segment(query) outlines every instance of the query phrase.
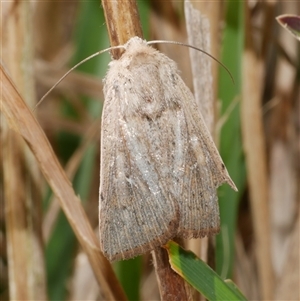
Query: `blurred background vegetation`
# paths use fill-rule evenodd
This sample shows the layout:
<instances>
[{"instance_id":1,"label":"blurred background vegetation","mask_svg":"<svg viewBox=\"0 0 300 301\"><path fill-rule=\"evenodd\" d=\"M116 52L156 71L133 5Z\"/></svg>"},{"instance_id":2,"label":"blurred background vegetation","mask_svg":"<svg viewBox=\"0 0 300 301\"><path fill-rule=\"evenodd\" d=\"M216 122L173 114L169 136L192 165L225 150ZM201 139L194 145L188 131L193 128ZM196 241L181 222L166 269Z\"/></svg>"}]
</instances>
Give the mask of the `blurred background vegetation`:
<instances>
[{"instance_id":1,"label":"blurred background vegetation","mask_svg":"<svg viewBox=\"0 0 300 301\"><path fill-rule=\"evenodd\" d=\"M205 10L217 12L211 22L217 33L213 36L211 53L222 61L230 70L235 80L235 84L221 67L215 81L216 140L226 167L239 190L237 194L226 185L219 189L221 233L210 240L207 251L209 264L224 278L232 278L248 299L299 300L299 222L300 136L299 42L281 28L275 20L276 16L286 13L300 14L300 4L296 1L215 1ZM7 127L1 117L1 159L0 270L0 300L15 300L16 289L33 300L101 300L101 290L94 278L90 265L57 202L25 147L20 152L12 143L7 153ZM93 53L109 46L107 31L100 1L37 1L15 2L2 3L2 50L1 59L22 95L32 109L45 92L73 65ZM75 191L80 197L92 227L98 232L98 214L100 122L103 102L102 81L111 58L107 52L87 62L76 70L59 85L36 110L36 115L59 159L72 182ZM183 1L145 1L137 1L144 35L146 40L159 39L187 42ZM114 264L114 268L129 300L159 300L159 294L150 253L134 259ZM193 85L188 50L178 50L178 46L161 47L161 51L176 61L187 85L193 90ZM24 238L34 237L34 243L21 247L18 240L10 239L15 231ZM6 157L11 155L18 169L16 174L8 173L4 165L12 159ZM11 272L24 274L23 283L17 285ZM28 253L34 254L35 264L31 269L27 263ZM8 183L13 183L14 194L5 193ZM13 250L24 255L20 260L13 256Z\"/></svg>"}]
</instances>

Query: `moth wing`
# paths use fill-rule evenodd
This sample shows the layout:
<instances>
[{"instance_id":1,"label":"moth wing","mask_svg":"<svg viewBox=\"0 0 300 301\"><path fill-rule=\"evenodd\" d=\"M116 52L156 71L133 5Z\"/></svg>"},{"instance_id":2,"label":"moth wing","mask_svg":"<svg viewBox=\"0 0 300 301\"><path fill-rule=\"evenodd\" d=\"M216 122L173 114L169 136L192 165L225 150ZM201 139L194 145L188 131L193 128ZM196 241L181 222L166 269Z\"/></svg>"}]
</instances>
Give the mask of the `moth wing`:
<instances>
[{"instance_id":1,"label":"moth wing","mask_svg":"<svg viewBox=\"0 0 300 301\"><path fill-rule=\"evenodd\" d=\"M162 177L165 172L166 176L169 170L162 165L164 150L158 151L159 146L172 131L172 126L162 132L160 127L164 127L173 112L166 111L157 124L146 118L136 118L132 117L125 120L124 115L121 111L118 97L124 102L126 97L130 98L130 90L124 95L116 97L112 92L107 94L102 119L102 128L101 159L99 212L100 222L100 240L102 251L111 261L130 258L146 252L164 244L176 234L179 220L177 203Z\"/></svg>"},{"instance_id":2,"label":"moth wing","mask_svg":"<svg viewBox=\"0 0 300 301\"><path fill-rule=\"evenodd\" d=\"M235 185L231 179L206 126L199 109L192 94L178 75L178 93L182 101L182 105L184 110L188 135L188 148L186 153L185 176L183 179L183 188L179 203L180 210L180 221L177 235L186 238L195 238L217 233L219 230L219 209L217 193L217 187L226 182L236 191Z\"/></svg>"}]
</instances>

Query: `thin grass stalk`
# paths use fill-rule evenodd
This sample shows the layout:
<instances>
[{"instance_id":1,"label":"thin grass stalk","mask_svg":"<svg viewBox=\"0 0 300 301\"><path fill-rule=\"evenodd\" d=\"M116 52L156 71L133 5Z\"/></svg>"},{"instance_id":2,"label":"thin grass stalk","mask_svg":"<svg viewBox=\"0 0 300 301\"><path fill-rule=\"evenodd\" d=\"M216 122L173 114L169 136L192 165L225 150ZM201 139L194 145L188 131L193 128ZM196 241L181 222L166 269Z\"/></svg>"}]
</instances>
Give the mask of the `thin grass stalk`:
<instances>
[{"instance_id":1,"label":"thin grass stalk","mask_svg":"<svg viewBox=\"0 0 300 301\"><path fill-rule=\"evenodd\" d=\"M10 127L20 134L27 143L39 164L39 166L53 191L56 195L67 218L84 251L85 251L88 257L99 285L101 287L104 298L108 300L126 300L124 293L117 280L109 264L100 251L99 242L92 229L79 199L72 188L71 184L66 176L53 151L47 138L14 86L11 80L1 64L1 74L0 74L2 89L3 103L1 109L8 122Z\"/></svg>"},{"instance_id":2,"label":"thin grass stalk","mask_svg":"<svg viewBox=\"0 0 300 301\"><path fill-rule=\"evenodd\" d=\"M142 31L135 1L129 0L116 3L111 1L102 0L105 16L109 33L110 42L112 46L120 45L126 43L131 37L138 36L142 37ZM157 279L158 277L159 288L162 300L174 300L179 294L181 300L190 300L190 292L183 279L171 269L166 251L162 248L158 248L152 252L155 264ZM115 53L114 51L113 55L114 59L118 59L122 54L121 52ZM119 20L123 20L122 24ZM125 23L124 17L126 19Z\"/></svg>"},{"instance_id":3,"label":"thin grass stalk","mask_svg":"<svg viewBox=\"0 0 300 301\"><path fill-rule=\"evenodd\" d=\"M69 179L73 182L73 180L82 160L84 154L88 148L91 143L95 140L99 133L100 122L97 119L87 131L83 140L78 148L74 153L67 163L65 167L65 171ZM43 228L43 235L45 242L49 241L51 235L59 214L60 208L59 202L54 195L52 198L50 207L47 212L44 219Z\"/></svg>"},{"instance_id":4,"label":"thin grass stalk","mask_svg":"<svg viewBox=\"0 0 300 301\"><path fill-rule=\"evenodd\" d=\"M220 52L220 25L221 11L222 3L211 2L207 2L189 1L186 0L185 3L193 6L195 10L199 12L198 20L203 25L201 30L195 23L194 29L196 33L200 30L203 32L203 37L199 37L200 41L198 41L199 45L199 48L202 48L207 51L212 55L217 58L219 58ZM209 107L211 108L207 113L208 116L204 116L202 117L207 118L206 123L213 137L215 136L215 112L217 112L216 100L217 98L218 76L219 65L214 62L210 62L212 60L203 54L205 59L209 60L209 65L210 73L206 74L198 73L193 76L200 78L202 83L209 83L211 80L211 84L210 84L212 92L208 100L210 103ZM192 60L191 64L193 65L197 63ZM205 80L201 77L206 76ZM201 69L201 66L198 66L199 70ZM203 101L200 98L199 101ZM194 43L192 43L195 47Z\"/></svg>"},{"instance_id":5,"label":"thin grass stalk","mask_svg":"<svg viewBox=\"0 0 300 301\"><path fill-rule=\"evenodd\" d=\"M154 265L158 282L159 289L162 301L166 301L183 300L189 301L193 300L192 290L190 286L184 281L182 277L178 275L175 271L173 271L170 265L167 250L161 247L152 251L153 261L154 259Z\"/></svg>"},{"instance_id":6,"label":"thin grass stalk","mask_svg":"<svg viewBox=\"0 0 300 301\"><path fill-rule=\"evenodd\" d=\"M273 293L273 275L271 261L271 256L270 223L268 206L267 173L265 157L265 145L263 135L260 101L261 94L259 92L260 80L258 74L262 72L261 62L258 61L252 51L245 50L243 61L244 76L243 99L241 109L244 150L246 155L246 162L248 170L249 191L255 236L255 242L256 256L258 268L258 274L261 290L262 298L266 300L271 300Z\"/></svg>"},{"instance_id":7,"label":"thin grass stalk","mask_svg":"<svg viewBox=\"0 0 300 301\"><path fill-rule=\"evenodd\" d=\"M253 220L253 224L255 236L255 246L259 281L262 299L267 300L273 299L274 284L273 283L273 272L271 260L270 218L269 214L268 193L268 189L269 185L268 181L266 161L266 147L263 127L262 108L262 96L263 70L262 60L257 57L252 40L252 32L250 22L249 9L247 3L245 3L246 26L245 39L245 48L243 58L243 81L242 92L241 115L244 150L246 157L246 162L248 170L249 191Z\"/></svg>"},{"instance_id":8,"label":"thin grass stalk","mask_svg":"<svg viewBox=\"0 0 300 301\"><path fill-rule=\"evenodd\" d=\"M111 46L116 46L125 44L131 37L137 36L141 37L143 36L142 31L137 5L135 0L113 1L105 0L101 0L108 30L109 38ZM115 59L119 59L124 50L118 49L111 51L113 58Z\"/></svg>"},{"instance_id":9,"label":"thin grass stalk","mask_svg":"<svg viewBox=\"0 0 300 301\"><path fill-rule=\"evenodd\" d=\"M219 47L216 47L218 41L217 37L219 32L218 26L220 18L220 3L197 2L186 0L185 3L185 12L188 37L189 44L202 49L215 56L219 54L218 51ZM217 88L217 84L218 64L211 63L211 59L204 54L196 52L191 49L190 52L191 65L193 74L194 92L195 98L203 115L206 124L212 136L214 137L215 129L215 115ZM201 239L191 240L187 241L188 248L195 252L203 261L207 262L208 258L208 253L209 237L205 237ZM200 298L200 296L194 296L194 298Z\"/></svg>"},{"instance_id":10,"label":"thin grass stalk","mask_svg":"<svg viewBox=\"0 0 300 301\"><path fill-rule=\"evenodd\" d=\"M2 121L2 131L4 186L6 230L8 254L9 292L11 299L35 299L46 300L46 285L44 253L41 230L42 216L40 185L40 173L33 157L19 135L9 129L7 122ZM3 60L27 102L31 107L35 101L35 94L33 72L33 44L32 1L14 3L7 3L5 8L11 11L5 15L5 19L2 25Z\"/></svg>"}]
</instances>

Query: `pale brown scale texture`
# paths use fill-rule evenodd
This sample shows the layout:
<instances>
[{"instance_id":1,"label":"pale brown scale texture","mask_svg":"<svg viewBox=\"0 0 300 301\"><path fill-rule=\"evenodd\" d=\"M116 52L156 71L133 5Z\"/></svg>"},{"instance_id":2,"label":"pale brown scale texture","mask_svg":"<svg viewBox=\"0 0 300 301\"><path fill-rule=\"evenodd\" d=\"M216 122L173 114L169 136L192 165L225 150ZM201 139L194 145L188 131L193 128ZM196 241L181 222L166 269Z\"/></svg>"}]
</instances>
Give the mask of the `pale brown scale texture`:
<instances>
[{"instance_id":1,"label":"pale brown scale texture","mask_svg":"<svg viewBox=\"0 0 300 301\"><path fill-rule=\"evenodd\" d=\"M164 244L175 236L187 238L200 237L219 232L219 213L216 188L226 181L234 190L236 188L228 173L204 123L193 96L180 77L175 62L151 47L140 38L134 37L125 44L125 52L119 60L112 61L104 83L105 100L102 118L100 189L99 211L100 223L100 242L103 253L111 261L130 258L146 252Z\"/></svg>"}]
</instances>

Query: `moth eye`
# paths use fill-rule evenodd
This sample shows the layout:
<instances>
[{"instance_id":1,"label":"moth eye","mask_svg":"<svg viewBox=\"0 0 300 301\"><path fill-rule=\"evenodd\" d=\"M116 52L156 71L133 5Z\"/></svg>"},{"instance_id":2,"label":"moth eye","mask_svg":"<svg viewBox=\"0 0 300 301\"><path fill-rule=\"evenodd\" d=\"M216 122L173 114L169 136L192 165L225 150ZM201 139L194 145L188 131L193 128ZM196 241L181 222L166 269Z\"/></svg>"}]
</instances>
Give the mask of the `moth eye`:
<instances>
[{"instance_id":1,"label":"moth eye","mask_svg":"<svg viewBox=\"0 0 300 301\"><path fill-rule=\"evenodd\" d=\"M225 166L222 162L221 166L224 171L225 167Z\"/></svg>"}]
</instances>

